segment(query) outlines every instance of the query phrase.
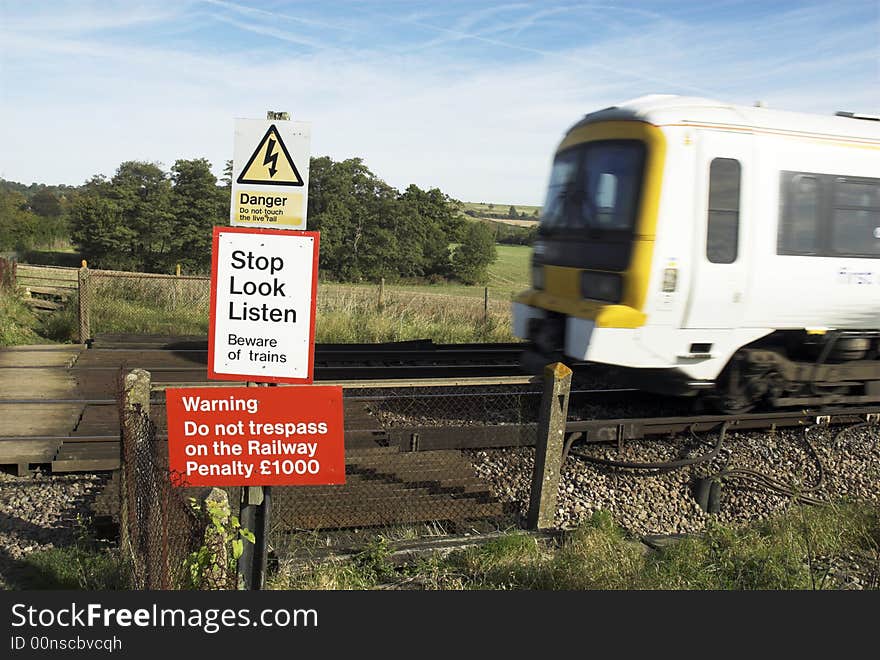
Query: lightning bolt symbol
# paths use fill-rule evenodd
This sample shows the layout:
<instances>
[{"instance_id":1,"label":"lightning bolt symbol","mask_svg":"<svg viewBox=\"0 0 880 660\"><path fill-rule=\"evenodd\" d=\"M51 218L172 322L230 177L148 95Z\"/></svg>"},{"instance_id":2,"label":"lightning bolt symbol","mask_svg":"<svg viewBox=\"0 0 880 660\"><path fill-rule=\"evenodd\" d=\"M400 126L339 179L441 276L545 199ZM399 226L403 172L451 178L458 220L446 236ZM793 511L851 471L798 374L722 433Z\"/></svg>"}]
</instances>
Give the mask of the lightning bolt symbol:
<instances>
[{"instance_id":1,"label":"lightning bolt symbol","mask_svg":"<svg viewBox=\"0 0 880 660\"><path fill-rule=\"evenodd\" d=\"M268 142L266 153L264 158L263 165L270 165L269 169L270 177L273 177L277 171L276 165L278 157L278 153L273 153L276 143L274 139L270 138Z\"/></svg>"}]
</instances>

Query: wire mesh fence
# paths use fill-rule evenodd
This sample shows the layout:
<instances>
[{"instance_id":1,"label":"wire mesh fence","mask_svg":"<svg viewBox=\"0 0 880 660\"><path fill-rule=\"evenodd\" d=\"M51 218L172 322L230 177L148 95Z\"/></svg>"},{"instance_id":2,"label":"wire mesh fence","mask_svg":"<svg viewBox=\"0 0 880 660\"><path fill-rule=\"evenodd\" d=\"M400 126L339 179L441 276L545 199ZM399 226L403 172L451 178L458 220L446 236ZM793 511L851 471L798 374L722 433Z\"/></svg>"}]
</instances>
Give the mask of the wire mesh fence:
<instances>
[{"instance_id":1,"label":"wire mesh fence","mask_svg":"<svg viewBox=\"0 0 880 660\"><path fill-rule=\"evenodd\" d=\"M500 500L493 484L480 474L472 453L461 449L494 446L534 445L541 396L540 385L523 385L516 388L426 387L407 389L378 388L345 390L345 485L273 487L271 513L266 539L269 557L284 562L327 553L362 549L379 539L411 540L506 530L524 525L520 512ZM160 419L158 428L143 411L127 411L122 460L121 514L123 547L132 557L132 584L142 588L175 588L201 586L234 587L237 583L231 569L229 539L206 536L206 516L192 508L189 498L204 493L187 487L183 476L168 472L167 444ZM220 557L206 578L192 579L197 568L199 555ZM223 488L228 500L230 517L239 515L242 488Z\"/></svg>"},{"instance_id":2,"label":"wire mesh fence","mask_svg":"<svg viewBox=\"0 0 880 660\"><path fill-rule=\"evenodd\" d=\"M386 428L430 427L435 428L471 426L478 427L501 427L537 423L542 390L540 382L511 385L461 385L441 386L433 385L399 388L365 388L347 393L346 400L364 403Z\"/></svg>"},{"instance_id":3,"label":"wire mesh fence","mask_svg":"<svg viewBox=\"0 0 880 660\"><path fill-rule=\"evenodd\" d=\"M273 489L273 509L269 544L280 558L315 551L314 540L320 538L319 552L360 547L378 537L412 540L421 537L504 530L524 524L517 511L499 501L492 484L480 476L468 448L535 444L541 393L532 384L515 388L441 387L346 389L345 394L346 436L346 485Z\"/></svg>"},{"instance_id":4,"label":"wire mesh fence","mask_svg":"<svg viewBox=\"0 0 880 660\"><path fill-rule=\"evenodd\" d=\"M225 530L233 513L227 500L213 492L206 497L196 489L186 488L179 475L169 473L167 443L157 438L156 427L146 412L135 406L123 410L122 453L119 493L120 544L129 570L129 583L133 589L219 589L234 588L237 583L234 561Z\"/></svg>"},{"instance_id":5,"label":"wire mesh fence","mask_svg":"<svg viewBox=\"0 0 880 660\"><path fill-rule=\"evenodd\" d=\"M208 330L210 295L210 278L203 276L184 276L89 270L88 285L80 289L80 305L89 310L91 335L99 332L142 333L172 335L193 335L206 334Z\"/></svg>"},{"instance_id":6,"label":"wire mesh fence","mask_svg":"<svg viewBox=\"0 0 880 660\"><path fill-rule=\"evenodd\" d=\"M438 341L450 343L472 341L509 341L509 301L489 298L487 289L480 287L454 287L446 292L431 292L401 285L325 283L319 283L317 305L319 342L395 341L431 337ZM198 335L207 333L209 324L210 277L202 275L171 275L81 268L41 267L28 266L19 268L18 282L20 286L41 285L52 286L51 296L40 294L47 303L57 303L47 309L66 310L77 317L80 340L85 341L100 333L143 333L161 335Z\"/></svg>"}]
</instances>

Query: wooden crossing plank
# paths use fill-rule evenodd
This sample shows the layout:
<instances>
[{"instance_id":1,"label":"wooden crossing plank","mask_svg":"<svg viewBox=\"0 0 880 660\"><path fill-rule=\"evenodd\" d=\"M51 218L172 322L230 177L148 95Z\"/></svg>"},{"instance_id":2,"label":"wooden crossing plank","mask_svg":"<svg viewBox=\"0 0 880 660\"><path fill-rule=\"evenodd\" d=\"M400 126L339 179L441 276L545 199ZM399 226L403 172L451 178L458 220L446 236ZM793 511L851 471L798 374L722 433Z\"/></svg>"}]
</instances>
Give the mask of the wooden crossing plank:
<instances>
[{"instance_id":1,"label":"wooden crossing plank","mask_svg":"<svg viewBox=\"0 0 880 660\"><path fill-rule=\"evenodd\" d=\"M118 435L119 431L119 416L118 405L114 404L90 404L86 405L76 430L71 433L72 436L85 436Z\"/></svg>"},{"instance_id":2,"label":"wooden crossing plank","mask_svg":"<svg viewBox=\"0 0 880 660\"><path fill-rule=\"evenodd\" d=\"M51 295L66 298L70 297L76 289L75 287L67 286L48 286L44 285L28 284L25 288L27 292L45 295Z\"/></svg>"},{"instance_id":3,"label":"wooden crossing plank","mask_svg":"<svg viewBox=\"0 0 880 660\"><path fill-rule=\"evenodd\" d=\"M84 458L53 460L51 463L51 468L53 472L84 472L107 471L119 470L120 465L120 461L117 456L116 458L96 458L98 459Z\"/></svg>"},{"instance_id":4,"label":"wooden crossing plank","mask_svg":"<svg viewBox=\"0 0 880 660\"><path fill-rule=\"evenodd\" d=\"M0 441L0 464L4 465L24 463L47 463L51 461L62 444L62 440L16 439L5 439Z\"/></svg>"},{"instance_id":5,"label":"wooden crossing plank","mask_svg":"<svg viewBox=\"0 0 880 660\"><path fill-rule=\"evenodd\" d=\"M73 364L84 349L84 345L66 345L59 347L49 347L41 350L39 346L35 347L15 347L0 349L0 379L4 378L2 370L7 368L18 367L54 367L66 368Z\"/></svg>"},{"instance_id":6,"label":"wooden crossing plank","mask_svg":"<svg viewBox=\"0 0 880 660\"><path fill-rule=\"evenodd\" d=\"M24 405L0 402L0 437L41 436L68 436L76 426L85 406L81 403L72 402L68 403L44 403Z\"/></svg>"},{"instance_id":7,"label":"wooden crossing plank","mask_svg":"<svg viewBox=\"0 0 880 660\"><path fill-rule=\"evenodd\" d=\"M93 348L81 356L76 366L83 368L114 368L124 363L150 371L162 369L206 369L207 361L207 352L201 351L145 350L128 350L124 349L110 350L97 350Z\"/></svg>"},{"instance_id":8,"label":"wooden crossing plank","mask_svg":"<svg viewBox=\"0 0 880 660\"><path fill-rule=\"evenodd\" d=\"M7 367L0 370L0 400L45 399L72 399L76 389L77 381L69 370L49 367Z\"/></svg>"},{"instance_id":9,"label":"wooden crossing plank","mask_svg":"<svg viewBox=\"0 0 880 660\"><path fill-rule=\"evenodd\" d=\"M120 467L120 441L94 442L78 442L74 440L65 441L59 448L50 464L53 472L98 471L115 470Z\"/></svg>"},{"instance_id":10,"label":"wooden crossing plank","mask_svg":"<svg viewBox=\"0 0 880 660\"><path fill-rule=\"evenodd\" d=\"M64 308L64 304L43 299L37 298L23 298L22 301L29 306L38 310L56 311Z\"/></svg>"}]
</instances>

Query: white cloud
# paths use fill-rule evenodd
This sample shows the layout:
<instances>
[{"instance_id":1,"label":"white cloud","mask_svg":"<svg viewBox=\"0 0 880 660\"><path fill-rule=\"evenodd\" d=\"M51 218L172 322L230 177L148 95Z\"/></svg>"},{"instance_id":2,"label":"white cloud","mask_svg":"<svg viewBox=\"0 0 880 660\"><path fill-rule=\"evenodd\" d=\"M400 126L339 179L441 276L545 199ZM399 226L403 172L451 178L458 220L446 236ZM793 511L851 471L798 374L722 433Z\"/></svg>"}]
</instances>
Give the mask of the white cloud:
<instances>
[{"instance_id":1,"label":"white cloud","mask_svg":"<svg viewBox=\"0 0 880 660\"><path fill-rule=\"evenodd\" d=\"M0 176L14 180L79 183L95 173L111 174L122 160L141 159L171 164L177 158L208 157L218 174L232 150L232 118L263 116L267 109L292 111L294 118L313 121L313 154L342 158L360 155L374 172L394 186L438 187L463 200L524 204L541 203L552 152L566 129L586 112L646 93L696 93L747 104L759 99L779 108L829 113L839 109L880 112L876 67L871 81L871 58L877 59L876 25L848 25L817 36L816 29L838 12L835 5L779 14L759 25L729 22L697 24L644 12L637 16L613 14L607 23L592 23L591 41L565 48L529 40L529 35L570 14L569 8L525 11L517 5L498 7L500 11L464 14L448 28L427 29L407 47L371 38L379 19L355 12L343 22L307 17L298 22L291 8L277 18L227 1L181 6L174 15L145 6L130 13L106 11L101 24L111 33L100 35L83 27L95 14L80 15L76 7L52 19L53 38L44 39L38 18L15 18L14 27L1 27L0 116L3 149L0 155ZM200 48L185 39L194 11L202 18L201 31L231 28L232 18L248 12L249 27L225 48ZM464 46L485 48L486 56L477 60L459 54ZM136 29L136 39L114 37L113 27ZM150 39L153 24L161 25L156 34L176 33L173 40ZM591 20L604 15L595 4L582 8ZM434 17L400 19L431 27Z\"/></svg>"}]
</instances>

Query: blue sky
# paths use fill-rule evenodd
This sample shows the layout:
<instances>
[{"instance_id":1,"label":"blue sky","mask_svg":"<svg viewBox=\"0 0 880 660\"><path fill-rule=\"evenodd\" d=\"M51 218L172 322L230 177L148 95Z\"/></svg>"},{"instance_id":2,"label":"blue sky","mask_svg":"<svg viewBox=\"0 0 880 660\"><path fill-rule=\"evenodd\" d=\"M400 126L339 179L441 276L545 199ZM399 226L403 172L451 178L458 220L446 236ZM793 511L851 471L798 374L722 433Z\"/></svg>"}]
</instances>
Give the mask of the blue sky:
<instances>
[{"instance_id":1,"label":"blue sky","mask_svg":"<svg viewBox=\"0 0 880 660\"><path fill-rule=\"evenodd\" d=\"M312 121L312 154L341 159L360 155L373 172L394 186L438 187L458 200L540 205L553 151L564 131L584 113L652 92L696 95L789 110L828 113L841 109L880 114L880 4L877 0L828 2L642 1L566 2L397 1L179 0L174 2L0 1L0 176L14 181L79 184L97 172L110 176L122 160L148 160L169 166L178 158L208 157L219 174L232 151L233 117L263 118L267 109L290 111L295 119Z\"/></svg>"}]
</instances>

